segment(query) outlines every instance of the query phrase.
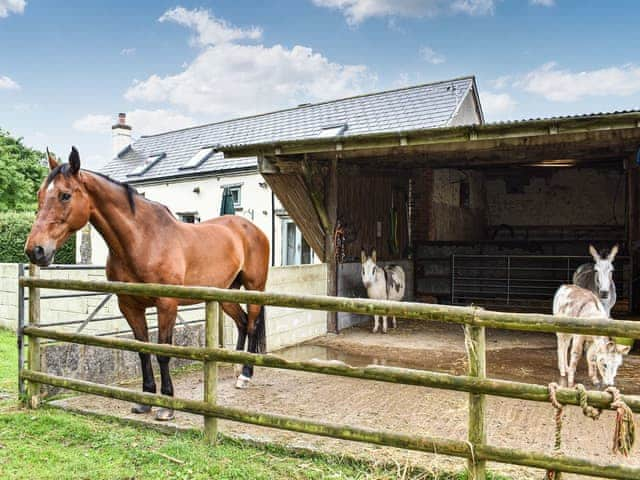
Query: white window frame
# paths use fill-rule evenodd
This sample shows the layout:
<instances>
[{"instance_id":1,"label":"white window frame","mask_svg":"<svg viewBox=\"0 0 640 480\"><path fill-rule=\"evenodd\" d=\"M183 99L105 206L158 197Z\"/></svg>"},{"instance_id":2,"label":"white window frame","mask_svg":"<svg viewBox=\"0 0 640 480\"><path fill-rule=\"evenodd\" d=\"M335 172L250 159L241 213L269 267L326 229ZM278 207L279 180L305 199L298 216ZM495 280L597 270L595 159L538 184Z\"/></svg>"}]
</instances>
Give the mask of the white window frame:
<instances>
[{"instance_id":1,"label":"white window frame","mask_svg":"<svg viewBox=\"0 0 640 480\"><path fill-rule=\"evenodd\" d=\"M287 217L281 217L281 260L280 262L281 266L302 265L302 253L303 237L299 228L291 218ZM288 257L288 226L292 224L295 229L294 246L294 256L293 263L287 263ZM309 259L309 264L313 264L315 261L315 252L309 247L310 256Z\"/></svg>"}]
</instances>

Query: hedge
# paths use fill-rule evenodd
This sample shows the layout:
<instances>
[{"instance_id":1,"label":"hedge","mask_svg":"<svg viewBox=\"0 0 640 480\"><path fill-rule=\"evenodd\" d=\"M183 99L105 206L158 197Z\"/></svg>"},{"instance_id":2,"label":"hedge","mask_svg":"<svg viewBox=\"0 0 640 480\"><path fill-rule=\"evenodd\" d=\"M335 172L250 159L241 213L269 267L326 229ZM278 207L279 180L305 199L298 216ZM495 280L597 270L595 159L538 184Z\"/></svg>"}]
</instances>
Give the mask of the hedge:
<instances>
[{"instance_id":1,"label":"hedge","mask_svg":"<svg viewBox=\"0 0 640 480\"><path fill-rule=\"evenodd\" d=\"M27 262L28 260L24 253L24 246L28 235L35 217L34 213L24 212L5 212L0 214L0 263L16 263ZM55 259L55 263L60 264L75 264L75 235L72 235L70 238L56 254Z\"/></svg>"}]
</instances>

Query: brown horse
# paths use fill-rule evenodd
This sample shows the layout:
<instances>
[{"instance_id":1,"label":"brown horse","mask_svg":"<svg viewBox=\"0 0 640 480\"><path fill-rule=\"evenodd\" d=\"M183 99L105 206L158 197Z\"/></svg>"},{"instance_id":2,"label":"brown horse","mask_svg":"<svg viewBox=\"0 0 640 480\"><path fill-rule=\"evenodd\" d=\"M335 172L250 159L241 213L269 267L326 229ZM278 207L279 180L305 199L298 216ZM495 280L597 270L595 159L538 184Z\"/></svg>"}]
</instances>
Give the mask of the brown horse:
<instances>
[{"instance_id":1,"label":"brown horse","mask_svg":"<svg viewBox=\"0 0 640 480\"><path fill-rule=\"evenodd\" d=\"M73 147L67 164L60 164L48 153L50 172L38 191L38 212L25 246L25 252L33 264L47 266L52 262L56 252L70 236L90 222L104 238L109 248L106 270L107 279L115 281L193 285L264 290L267 278L269 261L269 241L261 230L242 217L224 216L197 224L178 222L165 206L146 199L127 184L118 182L100 174L81 169L78 151ZM119 307L138 341L149 341L145 310L155 305L158 315L158 342L171 344L178 306L199 302L172 298L145 298L118 294ZM264 309L259 305L248 305L246 314L239 304L223 303L222 308L235 321L239 334L237 349L244 350L247 337L249 352L265 352L265 330ZM143 378L143 392L157 392L149 354L140 354ZM157 356L161 374L161 393L167 395L174 395L169 368L169 357ZM238 388L246 387L253 373L252 367L245 364L237 384ZM173 409L160 409L155 415L158 420L173 419ZM152 407L137 405L131 410L135 413L147 413Z\"/></svg>"}]
</instances>

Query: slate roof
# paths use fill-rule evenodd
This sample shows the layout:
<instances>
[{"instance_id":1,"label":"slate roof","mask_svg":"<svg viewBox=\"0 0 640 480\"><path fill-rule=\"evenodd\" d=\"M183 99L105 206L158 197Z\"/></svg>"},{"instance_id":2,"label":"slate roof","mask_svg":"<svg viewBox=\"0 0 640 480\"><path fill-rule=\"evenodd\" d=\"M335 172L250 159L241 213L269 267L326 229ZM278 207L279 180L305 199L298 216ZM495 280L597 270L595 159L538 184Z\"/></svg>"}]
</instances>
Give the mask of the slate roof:
<instances>
[{"instance_id":1,"label":"slate roof","mask_svg":"<svg viewBox=\"0 0 640 480\"><path fill-rule=\"evenodd\" d=\"M205 173L249 169L257 166L255 157L237 158L223 158L221 154L209 156L198 168L186 169L180 168L202 148L223 145L239 145L308 139L331 135L334 131L346 136L441 127L448 126L468 93L472 92L479 107L474 76L456 79L319 103L301 105L295 108L141 137L102 168L101 172L119 180L135 183L164 178L198 175ZM162 158L140 176L127 176L151 156L164 154Z\"/></svg>"}]
</instances>

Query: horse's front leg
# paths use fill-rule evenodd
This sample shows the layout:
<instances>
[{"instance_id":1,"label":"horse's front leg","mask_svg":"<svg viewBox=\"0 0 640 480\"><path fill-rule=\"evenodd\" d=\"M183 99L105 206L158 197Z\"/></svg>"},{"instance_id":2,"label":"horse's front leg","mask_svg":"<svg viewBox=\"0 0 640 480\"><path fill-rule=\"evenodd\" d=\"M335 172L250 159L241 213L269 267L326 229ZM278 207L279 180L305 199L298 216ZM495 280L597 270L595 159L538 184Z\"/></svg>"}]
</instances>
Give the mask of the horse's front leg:
<instances>
[{"instance_id":1,"label":"horse's front leg","mask_svg":"<svg viewBox=\"0 0 640 480\"><path fill-rule=\"evenodd\" d=\"M379 317L378 315L374 315L374 326L372 330L372 333L377 333L379 328Z\"/></svg>"},{"instance_id":2,"label":"horse's front leg","mask_svg":"<svg viewBox=\"0 0 640 480\"><path fill-rule=\"evenodd\" d=\"M388 329L388 316L384 315L383 317L382 315L382 333L385 334L387 333Z\"/></svg>"},{"instance_id":3,"label":"horse's front leg","mask_svg":"<svg viewBox=\"0 0 640 480\"><path fill-rule=\"evenodd\" d=\"M145 313L145 309L136 305L134 300L128 297L122 296L118 298L119 307L132 330L135 339L144 342L149 342L148 330ZM143 392L156 393L156 387L150 355L145 353L140 353L141 368L143 379L143 383L142 388ZM135 404L130 411L137 414L147 413L151 411L151 405Z\"/></svg>"},{"instance_id":4,"label":"horse's front leg","mask_svg":"<svg viewBox=\"0 0 640 480\"><path fill-rule=\"evenodd\" d=\"M158 344L171 344L173 339L173 332L176 320L178 303L175 299L159 299L157 303L158 323ZM166 356L158 355L157 358L160 368L161 376L161 394L169 396L174 396L174 391L169 368L170 357ZM164 421L168 421L174 419L174 410L170 408L160 408L156 413L155 420Z\"/></svg>"}]
</instances>

